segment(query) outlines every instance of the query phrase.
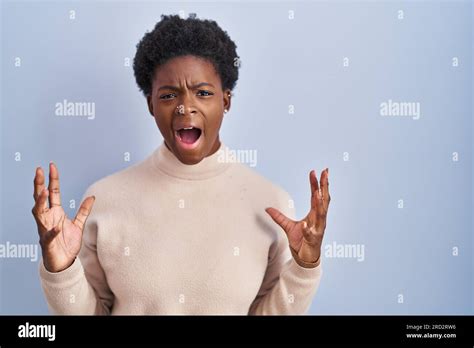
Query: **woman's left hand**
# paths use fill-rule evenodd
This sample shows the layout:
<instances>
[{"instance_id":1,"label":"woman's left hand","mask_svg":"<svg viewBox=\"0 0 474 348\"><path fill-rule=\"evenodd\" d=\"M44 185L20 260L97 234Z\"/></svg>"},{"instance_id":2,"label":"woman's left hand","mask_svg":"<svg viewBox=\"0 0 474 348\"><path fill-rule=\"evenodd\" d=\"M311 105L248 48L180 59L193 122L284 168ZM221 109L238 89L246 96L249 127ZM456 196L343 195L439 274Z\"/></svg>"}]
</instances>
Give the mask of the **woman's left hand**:
<instances>
[{"instance_id":1,"label":"woman's left hand","mask_svg":"<svg viewBox=\"0 0 474 348\"><path fill-rule=\"evenodd\" d=\"M311 189L311 208L308 214L300 221L295 221L287 217L277 209L273 208L266 208L265 210L271 217L284 231L288 238L290 247L296 260L300 265L305 266L304 263L319 263L323 236L326 226L326 220L328 208L331 199L328 190L328 167L321 174L320 182L321 186L321 190L319 190L318 182L314 170L310 172L309 177Z\"/></svg>"}]
</instances>

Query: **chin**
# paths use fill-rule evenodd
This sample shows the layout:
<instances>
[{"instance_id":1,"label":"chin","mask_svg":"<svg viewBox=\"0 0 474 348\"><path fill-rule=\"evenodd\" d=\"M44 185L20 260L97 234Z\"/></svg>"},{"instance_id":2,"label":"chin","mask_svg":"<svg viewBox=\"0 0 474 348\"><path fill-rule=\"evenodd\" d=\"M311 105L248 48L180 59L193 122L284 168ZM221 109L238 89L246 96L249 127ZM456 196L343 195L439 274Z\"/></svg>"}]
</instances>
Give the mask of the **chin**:
<instances>
[{"instance_id":1,"label":"chin","mask_svg":"<svg viewBox=\"0 0 474 348\"><path fill-rule=\"evenodd\" d=\"M193 165L198 163L201 162L204 157L198 154L194 155L188 154L184 155L180 155L179 157L177 157L180 161L181 162L187 165Z\"/></svg>"},{"instance_id":2,"label":"chin","mask_svg":"<svg viewBox=\"0 0 474 348\"><path fill-rule=\"evenodd\" d=\"M189 144L184 143L179 134L175 133L173 139L173 152L180 162L188 165L192 165L196 164L200 162L207 156L207 152L204 150L208 148L206 140L208 139L200 132L198 137L193 143Z\"/></svg>"},{"instance_id":3,"label":"chin","mask_svg":"<svg viewBox=\"0 0 474 348\"><path fill-rule=\"evenodd\" d=\"M200 162L206 157L205 155L205 151L203 151L203 144L193 149L185 149L181 148L178 144L175 143L173 147L174 147L173 152L175 156L178 160L184 164L188 165L192 165L196 164Z\"/></svg>"}]
</instances>

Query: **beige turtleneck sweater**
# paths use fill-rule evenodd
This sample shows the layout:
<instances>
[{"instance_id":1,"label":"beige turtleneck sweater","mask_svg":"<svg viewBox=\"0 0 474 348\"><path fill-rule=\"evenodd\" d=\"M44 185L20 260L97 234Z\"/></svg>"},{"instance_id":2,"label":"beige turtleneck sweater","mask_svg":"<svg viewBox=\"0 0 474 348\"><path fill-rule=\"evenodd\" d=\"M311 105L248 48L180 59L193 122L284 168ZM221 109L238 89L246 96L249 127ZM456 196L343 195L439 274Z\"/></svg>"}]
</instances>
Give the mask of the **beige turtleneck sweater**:
<instances>
[{"instance_id":1,"label":"beige turtleneck sweater","mask_svg":"<svg viewBox=\"0 0 474 348\"><path fill-rule=\"evenodd\" d=\"M222 152L231 150L222 143L218 151L195 165L186 165L180 162L163 143L145 160L95 182L87 190L84 196L95 195L96 200L84 230L82 246L79 256L69 268L57 273L47 272L41 259L39 269L40 279L50 311L55 314L271 314L305 314L318 288L322 274L321 263L316 267L308 268L300 266L292 256L285 233L265 212L266 207L275 207L292 219L295 213L289 194L243 164L223 161Z\"/></svg>"}]
</instances>

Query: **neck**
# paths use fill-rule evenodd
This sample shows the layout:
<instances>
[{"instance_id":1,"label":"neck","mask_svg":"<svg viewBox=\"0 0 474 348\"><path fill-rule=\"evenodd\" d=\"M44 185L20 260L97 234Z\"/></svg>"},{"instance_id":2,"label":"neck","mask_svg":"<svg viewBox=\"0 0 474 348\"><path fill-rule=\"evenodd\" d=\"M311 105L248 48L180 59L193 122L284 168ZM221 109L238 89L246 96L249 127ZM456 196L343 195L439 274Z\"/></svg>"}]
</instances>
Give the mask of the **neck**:
<instances>
[{"instance_id":1,"label":"neck","mask_svg":"<svg viewBox=\"0 0 474 348\"><path fill-rule=\"evenodd\" d=\"M225 154L228 150L227 146L220 142L219 138L217 138L209 154L198 163L191 165L185 164L178 160L178 159L169 148L164 140L152 155L152 161L155 168L168 175L176 178L188 180L197 180L210 178L218 175L228 169L231 163L225 160L225 156L222 156L222 150Z\"/></svg>"}]
</instances>

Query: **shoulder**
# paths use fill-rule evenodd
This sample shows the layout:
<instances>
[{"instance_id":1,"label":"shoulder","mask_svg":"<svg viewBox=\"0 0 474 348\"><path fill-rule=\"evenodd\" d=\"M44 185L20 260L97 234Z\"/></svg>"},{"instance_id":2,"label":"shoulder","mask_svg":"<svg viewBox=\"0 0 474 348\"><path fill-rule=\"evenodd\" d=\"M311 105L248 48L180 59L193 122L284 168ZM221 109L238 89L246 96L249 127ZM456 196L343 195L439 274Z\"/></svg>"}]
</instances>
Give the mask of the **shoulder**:
<instances>
[{"instance_id":1,"label":"shoulder","mask_svg":"<svg viewBox=\"0 0 474 348\"><path fill-rule=\"evenodd\" d=\"M291 216L294 212L294 203L292 198L288 191L278 184L273 182L255 170L246 165L239 163L234 163L229 174L233 180L246 189L252 195L254 199L261 202L265 205L274 207Z\"/></svg>"},{"instance_id":2,"label":"shoulder","mask_svg":"<svg viewBox=\"0 0 474 348\"><path fill-rule=\"evenodd\" d=\"M143 185L147 174L145 161L142 161L107 175L95 181L87 187L83 197L84 200L88 196L96 195L96 205L101 202L112 202L118 198L125 197L130 188L141 184Z\"/></svg>"}]
</instances>

